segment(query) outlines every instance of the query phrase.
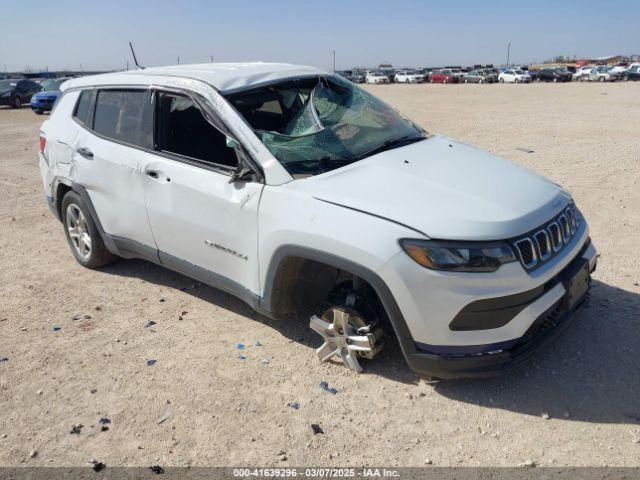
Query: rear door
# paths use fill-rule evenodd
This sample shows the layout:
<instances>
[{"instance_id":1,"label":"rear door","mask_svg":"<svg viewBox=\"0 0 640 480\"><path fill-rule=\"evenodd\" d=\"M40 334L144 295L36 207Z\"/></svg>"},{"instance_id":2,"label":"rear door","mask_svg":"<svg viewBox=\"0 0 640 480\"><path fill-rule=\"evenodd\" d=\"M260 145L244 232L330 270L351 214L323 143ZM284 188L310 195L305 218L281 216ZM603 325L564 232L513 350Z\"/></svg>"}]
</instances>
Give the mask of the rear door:
<instances>
[{"instance_id":1,"label":"rear door","mask_svg":"<svg viewBox=\"0 0 640 480\"><path fill-rule=\"evenodd\" d=\"M145 197L148 215L162 262L174 269L236 294L246 291L258 292L257 229L259 203L263 185L257 181L231 181L231 176L238 164L236 150L227 146L227 137L222 131L223 124L213 125L210 120L212 114L201 101L185 93L157 90L155 94L155 147L157 154L143 165Z\"/></svg>"},{"instance_id":2,"label":"rear door","mask_svg":"<svg viewBox=\"0 0 640 480\"><path fill-rule=\"evenodd\" d=\"M94 90L84 122L80 122L79 132L71 141L71 169L77 182L86 189L105 232L111 235L124 246L129 246L137 252L155 256L157 251L147 216L144 198L142 167L153 155L152 150L153 109L151 103L151 91L144 88L134 89L105 89ZM83 108L81 97L77 109Z\"/></svg>"}]
</instances>

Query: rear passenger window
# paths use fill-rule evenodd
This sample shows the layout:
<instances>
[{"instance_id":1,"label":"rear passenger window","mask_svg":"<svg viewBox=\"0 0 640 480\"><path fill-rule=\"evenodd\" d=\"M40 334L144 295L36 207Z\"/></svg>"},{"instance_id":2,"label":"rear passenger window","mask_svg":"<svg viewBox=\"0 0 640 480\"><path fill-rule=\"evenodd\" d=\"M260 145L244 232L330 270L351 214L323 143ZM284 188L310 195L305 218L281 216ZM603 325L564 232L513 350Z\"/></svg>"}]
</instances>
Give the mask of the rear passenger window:
<instances>
[{"instance_id":1,"label":"rear passenger window","mask_svg":"<svg viewBox=\"0 0 640 480\"><path fill-rule=\"evenodd\" d=\"M80 92L80 96L75 108L74 115L73 115L76 120L83 125L88 124L87 120L91 102L92 90L84 90Z\"/></svg>"},{"instance_id":2,"label":"rear passenger window","mask_svg":"<svg viewBox=\"0 0 640 480\"><path fill-rule=\"evenodd\" d=\"M159 150L176 154L209 163L230 167L237 167L238 161L234 149L226 146L226 136L211 124L203 115L199 108L190 98L181 95L166 93L160 93L157 107L156 136L156 146Z\"/></svg>"},{"instance_id":3,"label":"rear passenger window","mask_svg":"<svg viewBox=\"0 0 640 480\"><path fill-rule=\"evenodd\" d=\"M152 112L149 92L142 90L130 90L126 91L114 90L100 90L97 95L94 117L93 130L101 135L117 141L146 148L152 148Z\"/></svg>"}]
</instances>

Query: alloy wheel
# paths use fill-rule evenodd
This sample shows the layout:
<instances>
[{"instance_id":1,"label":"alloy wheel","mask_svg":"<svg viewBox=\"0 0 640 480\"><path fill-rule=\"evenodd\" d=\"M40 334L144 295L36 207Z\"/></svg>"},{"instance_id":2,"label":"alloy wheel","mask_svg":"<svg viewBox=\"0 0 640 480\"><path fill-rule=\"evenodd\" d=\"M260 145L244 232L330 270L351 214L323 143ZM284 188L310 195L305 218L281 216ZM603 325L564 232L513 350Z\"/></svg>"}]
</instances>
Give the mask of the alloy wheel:
<instances>
[{"instance_id":1,"label":"alloy wheel","mask_svg":"<svg viewBox=\"0 0 640 480\"><path fill-rule=\"evenodd\" d=\"M67 207L66 214L66 225L71 242L76 252L81 259L87 261L91 255L92 241L85 216L81 209L76 204L72 203Z\"/></svg>"}]
</instances>

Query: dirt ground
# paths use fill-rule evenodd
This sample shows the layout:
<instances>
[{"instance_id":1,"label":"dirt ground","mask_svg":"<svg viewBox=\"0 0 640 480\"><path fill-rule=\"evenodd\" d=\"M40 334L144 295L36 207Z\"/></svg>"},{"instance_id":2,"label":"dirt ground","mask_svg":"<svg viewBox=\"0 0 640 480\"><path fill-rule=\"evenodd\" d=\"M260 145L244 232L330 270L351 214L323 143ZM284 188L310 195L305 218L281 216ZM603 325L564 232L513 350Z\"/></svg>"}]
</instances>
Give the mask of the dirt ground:
<instances>
[{"instance_id":1,"label":"dirt ground","mask_svg":"<svg viewBox=\"0 0 640 480\"><path fill-rule=\"evenodd\" d=\"M319 364L313 349L319 341L303 324L268 320L228 295L143 261L122 261L96 272L77 265L66 244L62 227L48 212L36 160L38 128L43 119L28 110L0 109L0 356L9 358L0 364L0 465L86 466L91 457L113 466L328 465L439 466L514 466L531 459L542 466L638 466L640 455L640 259L637 237L640 227L640 84L502 85L394 85L369 88L432 132L442 133L518 162L569 188L590 223L593 241L601 253L589 307L553 348L522 369L494 379L426 384L407 368L397 348L388 348L358 376L339 364ZM318 386L322 380L339 391L331 395ZM101 431L100 417L109 418L108 431ZM311 424L318 423L325 433L314 435ZM245 343L242 360L235 345ZM80 434L69 433L80 423Z\"/></svg>"}]
</instances>

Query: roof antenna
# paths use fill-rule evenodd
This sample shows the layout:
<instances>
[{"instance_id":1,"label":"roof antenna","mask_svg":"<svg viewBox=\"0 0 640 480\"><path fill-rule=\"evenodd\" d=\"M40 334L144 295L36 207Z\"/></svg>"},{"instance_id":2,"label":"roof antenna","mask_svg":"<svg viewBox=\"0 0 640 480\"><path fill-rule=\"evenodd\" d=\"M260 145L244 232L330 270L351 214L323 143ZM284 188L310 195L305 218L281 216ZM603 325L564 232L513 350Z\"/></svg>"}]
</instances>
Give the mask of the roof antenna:
<instances>
[{"instance_id":1,"label":"roof antenna","mask_svg":"<svg viewBox=\"0 0 640 480\"><path fill-rule=\"evenodd\" d=\"M132 54L135 65L137 69L143 69L146 67L141 66L138 62L136 56L133 46L131 42L129 42L129 44Z\"/></svg>"}]
</instances>

